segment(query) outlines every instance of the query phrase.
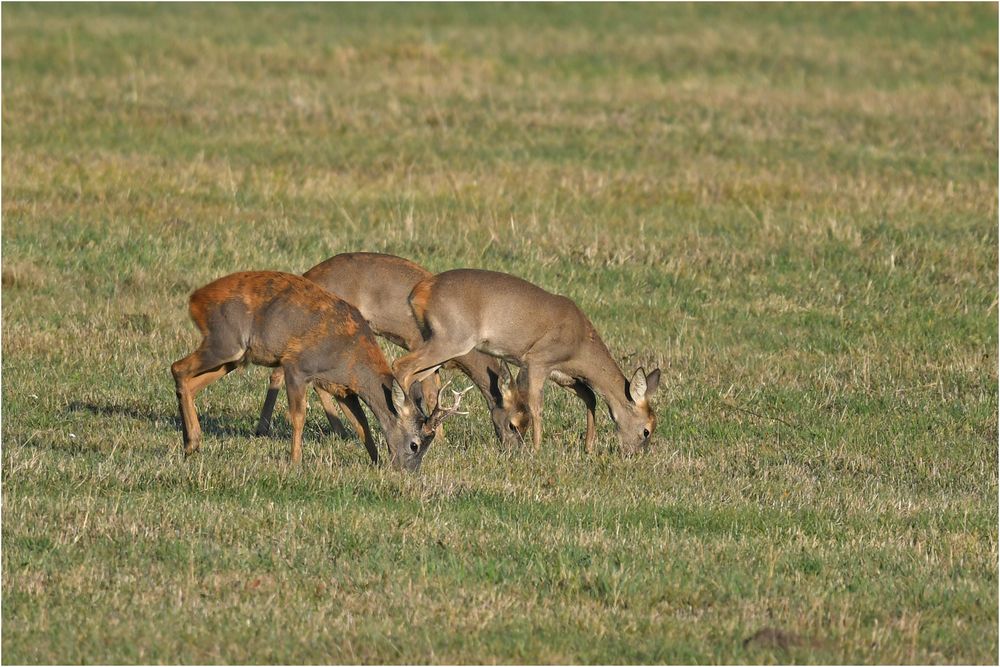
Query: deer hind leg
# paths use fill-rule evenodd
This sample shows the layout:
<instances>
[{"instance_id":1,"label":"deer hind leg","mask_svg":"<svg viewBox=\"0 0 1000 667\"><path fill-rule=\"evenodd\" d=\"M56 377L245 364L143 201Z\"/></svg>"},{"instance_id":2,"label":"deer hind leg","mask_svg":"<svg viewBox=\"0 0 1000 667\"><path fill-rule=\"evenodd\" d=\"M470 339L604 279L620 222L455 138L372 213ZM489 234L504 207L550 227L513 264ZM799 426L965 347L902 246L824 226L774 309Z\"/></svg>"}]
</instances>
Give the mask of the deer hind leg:
<instances>
[{"instance_id":1,"label":"deer hind leg","mask_svg":"<svg viewBox=\"0 0 1000 667\"><path fill-rule=\"evenodd\" d=\"M289 405L289 418L292 428L292 442L290 454L291 463L300 463L302 453L302 435L304 427L306 411L306 393L308 385L304 378L292 369L285 368L285 384Z\"/></svg>"},{"instance_id":2,"label":"deer hind leg","mask_svg":"<svg viewBox=\"0 0 1000 667\"><path fill-rule=\"evenodd\" d=\"M436 372L441 365L454 358L465 355L474 348L474 341L463 341L456 344L437 337L432 337L424 346L396 360L393 366L393 371L404 390L408 391L413 381L421 381Z\"/></svg>"},{"instance_id":3,"label":"deer hind leg","mask_svg":"<svg viewBox=\"0 0 1000 667\"><path fill-rule=\"evenodd\" d=\"M318 386L314 386L315 391L320 400L322 406L328 421L335 435L342 438L346 438L349 434L341 421L337 416L331 394Z\"/></svg>"},{"instance_id":4,"label":"deer hind leg","mask_svg":"<svg viewBox=\"0 0 1000 667\"><path fill-rule=\"evenodd\" d=\"M373 438L366 416L356 394L350 394L347 396L338 400L343 410L343 414L364 444L371 461L374 464L378 464L378 454L377 447Z\"/></svg>"},{"instance_id":5,"label":"deer hind leg","mask_svg":"<svg viewBox=\"0 0 1000 667\"><path fill-rule=\"evenodd\" d=\"M176 392L182 424L185 457L200 449L202 434L194 400L195 396L207 386L239 367L243 351L226 357L221 357L203 342L202 346L192 354L172 364L171 369L175 382Z\"/></svg>"},{"instance_id":6,"label":"deer hind leg","mask_svg":"<svg viewBox=\"0 0 1000 667\"><path fill-rule=\"evenodd\" d=\"M284 382L284 372L280 367L273 370L270 376L268 388L256 431L256 435L261 436L265 436L270 433L270 429L272 416L278 394Z\"/></svg>"}]
</instances>

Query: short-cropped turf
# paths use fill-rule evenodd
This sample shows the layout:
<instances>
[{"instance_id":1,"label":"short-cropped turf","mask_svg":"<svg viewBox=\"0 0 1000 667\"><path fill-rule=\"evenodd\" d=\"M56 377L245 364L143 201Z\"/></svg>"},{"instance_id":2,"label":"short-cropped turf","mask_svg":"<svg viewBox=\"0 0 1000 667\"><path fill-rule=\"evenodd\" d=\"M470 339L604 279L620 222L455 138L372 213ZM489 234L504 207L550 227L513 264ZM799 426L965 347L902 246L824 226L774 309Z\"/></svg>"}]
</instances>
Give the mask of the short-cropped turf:
<instances>
[{"instance_id":1,"label":"short-cropped turf","mask_svg":"<svg viewBox=\"0 0 1000 667\"><path fill-rule=\"evenodd\" d=\"M2 9L3 663L642 662L996 663L997 651L997 5L764 6L550 5L5 5ZM296 271L349 249L406 256L436 272L465 265L513 273L578 302L623 367L662 368L651 451L622 458L606 413L599 413L597 453L583 453L581 402L553 385L546 390L542 452L499 451L482 399L469 393L470 415L449 422L416 476L372 468L358 439L333 437L313 396L300 467L288 466L289 429L282 397L270 437L253 438L267 370L253 367L214 384L197 398L205 434L201 452L185 462L170 366L199 341L185 310L191 290L236 270Z\"/></svg>"}]
</instances>

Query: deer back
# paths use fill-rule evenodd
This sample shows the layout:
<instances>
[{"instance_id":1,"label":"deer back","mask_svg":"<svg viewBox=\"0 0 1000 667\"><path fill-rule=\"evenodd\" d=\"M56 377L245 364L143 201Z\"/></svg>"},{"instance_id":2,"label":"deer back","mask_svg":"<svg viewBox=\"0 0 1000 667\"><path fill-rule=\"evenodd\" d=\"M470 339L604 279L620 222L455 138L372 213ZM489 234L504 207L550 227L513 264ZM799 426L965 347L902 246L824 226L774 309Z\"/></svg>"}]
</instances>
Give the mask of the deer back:
<instances>
[{"instance_id":1,"label":"deer back","mask_svg":"<svg viewBox=\"0 0 1000 667\"><path fill-rule=\"evenodd\" d=\"M477 342L477 349L493 355L513 359L522 358L536 342L545 340L558 356L574 352L581 343L594 335L593 327L579 308L568 298L548 292L533 284L509 274L473 269L455 269L427 278L416 285L410 295L410 305L416 319L427 335L431 331L440 336L469 336Z\"/></svg>"},{"instance_id":2,"label":"deer back","mask_svg":"<svg viewBox=\"0 0 1000 667\"><path fill-rule=\"evenodd\" d=\"M421 335L407 304L407 298L414 285L433 274L422 267L408 260L393 255L360 252L340 254L330 258L308 270L303 276L318 284L328 291L355 306L376 333L410 350L421 342Z\"/></svg>"},{"instance_id":3,"label":"deer back","mask_svg":"<svg viewBox=\"0 0 1000 667\"><path fill-rule=\"evenodd\" d=\"M228 345L238 342L246 349L245 361L266 366L275 366L292 361L308 376L320 376L358 392L363 374L392 379L391 371L374 338L373 333L357 309L308 280L292 274L265 271L236 273L219 279L194 292L190 300L190 312L195 324L213 344Z\"/></svg>"}]
</instances>

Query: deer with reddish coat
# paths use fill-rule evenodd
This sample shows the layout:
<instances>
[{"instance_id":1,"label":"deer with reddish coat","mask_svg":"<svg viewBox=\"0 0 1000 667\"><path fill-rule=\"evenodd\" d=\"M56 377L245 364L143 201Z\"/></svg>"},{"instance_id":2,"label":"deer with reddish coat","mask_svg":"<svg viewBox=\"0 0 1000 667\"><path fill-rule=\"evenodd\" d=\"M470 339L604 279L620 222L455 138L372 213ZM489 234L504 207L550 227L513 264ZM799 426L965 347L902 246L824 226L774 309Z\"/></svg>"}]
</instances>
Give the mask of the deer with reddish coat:
<instances>
[{"instance_id":1,"label":"deer with reddish coat","mask_svg":"<svg viewBox=\"0 0 1000 667\"><path fill-rule=\"evenodd\" d=\"M339 402L350 422L361 435L372 463L378 463L378 452L359 399L368 405L384 430L392 466L417 471L439 425L450 415L457 413L461 397L457 392L453 407L443 410L439 403L429 415L421 411L395 378L369 326L357 309L302 276L277 272L244 272L225 276L193 292L188 303L191 317L204 338L196 351L172 364L183 430L185 455L189 455L200 449L202 435L194 399L201 390L236 369L249 363L281 369L288 396L292 438L290 457L293 462L301 461L307 387L313 384L329 417L333 414L332 396Z\"/></svg>"}]
</instances>

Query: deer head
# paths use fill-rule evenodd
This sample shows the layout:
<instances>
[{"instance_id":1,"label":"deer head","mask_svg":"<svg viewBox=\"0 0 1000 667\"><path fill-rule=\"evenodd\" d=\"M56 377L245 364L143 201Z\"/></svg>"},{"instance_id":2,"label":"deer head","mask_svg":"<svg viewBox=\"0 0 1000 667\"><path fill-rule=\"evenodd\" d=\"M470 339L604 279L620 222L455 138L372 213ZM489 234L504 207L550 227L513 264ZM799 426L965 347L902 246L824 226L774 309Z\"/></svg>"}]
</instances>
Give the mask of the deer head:
<instances>
[{"instance_id":1,"label":"deer head","mask_svg":"<svg viewBox=\"0 0 1000 667\"><path fill-rule=\"evenodd\" d=\"M491 393L495 404L491 411L491 416L495 429L499 429L497 435L505 447L514 447L523 445L525 436L531 424L530 415L523 391L518 385L509 365L504 361L500 361L502 372L491 388Z\"/></svg>"},{"instance_id":2,"label":"deer head","mask_svg":"<svg viewBox=\"0 0 1000 667\"><path fill-rule=\"evenodd\" d=\"M451 407L445 408L442 403L442 394L450 382L441 387L437 395L436 406L430 415L425 415L405 393L400 385L394 380L392 386L392 404L400 417L403 436L394 448L390 442L391 461L394 468L416 472L419 468L423 457L434 438L438 427L448 418L456 414L469 414L459 411L462 398L473 387L471 386L460 392L451 390L454 395L454 401Z\"/></svg>"},{"instance_id":3,"label":"deer head","mask_svg":"<svg viewBox=\"0 0 1000 667\"><path fill-rule=\"evenodd\" d=\"M625 454L633 454L647 449L650 438L656 427L656 417L650 405L650 400L658 388L661 373L659 367L648 374L640 367L627 382L626 391L627 402L621 412L613 415Z\"/></svg>"}]
</instances>

